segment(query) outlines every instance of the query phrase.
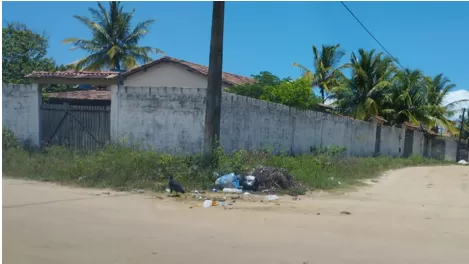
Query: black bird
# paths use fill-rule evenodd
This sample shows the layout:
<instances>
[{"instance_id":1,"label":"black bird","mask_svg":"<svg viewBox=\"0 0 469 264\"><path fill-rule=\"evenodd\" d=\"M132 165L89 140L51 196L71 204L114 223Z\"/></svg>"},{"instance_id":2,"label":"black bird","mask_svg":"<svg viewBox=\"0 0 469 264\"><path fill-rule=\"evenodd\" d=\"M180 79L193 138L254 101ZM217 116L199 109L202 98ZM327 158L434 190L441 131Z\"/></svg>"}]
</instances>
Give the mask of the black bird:
<instances>
[{"instance_id":1,"label":"black bird","mask_svg":"<svg viewBox=\"0 0 469 264\"><path fill-rule=\"evenodd\" d=\"M184 194L185 192L180 184L173 179L173 176L169 176L169 182L168 186L170 190L170 195L174 190L176 193L180 193Z\"/></svg>"}]
</instances>

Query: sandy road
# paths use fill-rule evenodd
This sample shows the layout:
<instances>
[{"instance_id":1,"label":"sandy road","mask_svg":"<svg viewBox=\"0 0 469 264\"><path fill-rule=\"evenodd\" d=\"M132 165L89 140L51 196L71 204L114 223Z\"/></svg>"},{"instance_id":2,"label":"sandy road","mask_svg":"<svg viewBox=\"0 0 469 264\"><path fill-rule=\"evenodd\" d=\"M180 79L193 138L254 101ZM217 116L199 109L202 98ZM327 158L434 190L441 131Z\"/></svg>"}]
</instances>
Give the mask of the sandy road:
<instances>
[{"instance_id":1,"label":"sandy road","mask_svg":"<svg viewBox=\"0 0 469 264\"><path fill-rule=\"evenodd\" d=\"M122 193L101 194L103 190L75 189L48 184L9 179L3 179L3 263L45 263L166 263L334 263L413 263L469 263L469 166L447 167L409 168L388 173L370 186L342 195L318 194L295 201L288 197L282 197L280 203L237 201L231 210L226 210L221 207L190 209L188 203L175 202L168 198L159 199L146 195ZM352 215L340 215L343 210L349 211Z\"/></svg>"}]
</instances>

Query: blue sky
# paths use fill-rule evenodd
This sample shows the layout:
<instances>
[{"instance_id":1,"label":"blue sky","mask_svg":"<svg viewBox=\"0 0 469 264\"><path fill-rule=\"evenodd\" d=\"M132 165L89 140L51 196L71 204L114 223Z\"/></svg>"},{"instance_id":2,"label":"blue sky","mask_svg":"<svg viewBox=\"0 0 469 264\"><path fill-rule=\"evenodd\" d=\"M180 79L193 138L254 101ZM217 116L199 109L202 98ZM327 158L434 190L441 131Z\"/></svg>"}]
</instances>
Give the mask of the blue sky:
<instances>
[{"instance_id":1,"label":"blue sky","mask_svg":"<svg viewBox=\"0 0 469 264\"><path fill-rule=\"evenodd\" d=\"M339 43L347 53L342 62L348 61L351 52L360 48L381 50L377 43L369 36L339 2L227 2L225 11L224 70L247 76L266 70L282 77L299 77L300 71L292 66L293 61L309 67L312 63L312 45L331 44ZM452 94L457 97L463 96L469 98L469 29L469 2L345 2L349 7L388 50L406 67L422 69L428 76L443 73L453 81L460 90ZM208 65L212 2L124 2L125 9L136 8L135 21L150 19L156 19L151 31L141 44L161 48L167 55L204 65ZM35 31L45 31L50 38L49 54L59 63L70 63L85 55L82 51L69 51L70 46L60 43L64 38L71 37L89 38L88 29L71 16L76 14L89 16L88 7L96 7L96 2L3 2L3 22L22 22Z\"/></svg>"}]
</instances>

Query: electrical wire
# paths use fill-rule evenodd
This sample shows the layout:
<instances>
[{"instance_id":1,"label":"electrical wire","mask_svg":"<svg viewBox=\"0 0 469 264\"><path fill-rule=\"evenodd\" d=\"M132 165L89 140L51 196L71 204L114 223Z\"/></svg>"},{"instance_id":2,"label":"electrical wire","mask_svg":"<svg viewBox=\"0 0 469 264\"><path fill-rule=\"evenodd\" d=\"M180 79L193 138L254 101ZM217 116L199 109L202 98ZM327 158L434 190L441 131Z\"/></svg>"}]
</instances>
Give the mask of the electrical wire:
<instances>
[{"instance_id":1,"label":"electrical wire","mask_svg":"<svg viewBox=\"0 0 469 264\"><path fill-rule=\"evenodd\" d=\"M340 1L341 3L347 10L355 19L365 30L381 47L401 68L405 69L395 57L381 44L378 40L365 26L357 17L347 6L343 1Z\"/></svg>"}]
</instances>

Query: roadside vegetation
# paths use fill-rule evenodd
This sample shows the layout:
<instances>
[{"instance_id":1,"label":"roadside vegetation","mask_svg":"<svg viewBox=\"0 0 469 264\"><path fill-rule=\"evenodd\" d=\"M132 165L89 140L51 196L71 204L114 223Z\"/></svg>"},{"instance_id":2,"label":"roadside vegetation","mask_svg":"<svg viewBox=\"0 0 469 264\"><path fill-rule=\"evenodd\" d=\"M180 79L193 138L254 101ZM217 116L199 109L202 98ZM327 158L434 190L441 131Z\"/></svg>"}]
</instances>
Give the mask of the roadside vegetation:
<instances>
[{"instance_id":1,"label":"roadside vegetation","mask_svg":"<svg viewBox=\"0 0 469 264\"><path fill-rule=\"evenodd\" d=\"M202 160L200 156L176 156L141 150L115 145L109 145L100 150L87 153L81 153L56 146L48 147L40 151L34 151L21 146L11 131L3 129L3 146L2 153L3 175L10 177L15 177L41 181L48 181L85 187L110 188L122 190L145 189L160 192L165 190L168 180L166 176L171 174L189 191L194 189L203 190L211 189L216 178L215 173L221 175L225 173L247 174L259 166L286 168L303 187L285 191L291 194L300 194L310 190L318 189L327 190L359 184L360 180L379 176L383 171L411 166L434 165L442 165L448 162L418 157L403 158L383 157L346 157L343 153L344 149L335 148L314 150L310 154L293 157L285 154L271 155L268 150L256 152L239 151L232 153L225 153L219 149L216 153L217 166L209 168L202 166Z\"/></svg>"}]
</instances>

